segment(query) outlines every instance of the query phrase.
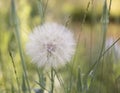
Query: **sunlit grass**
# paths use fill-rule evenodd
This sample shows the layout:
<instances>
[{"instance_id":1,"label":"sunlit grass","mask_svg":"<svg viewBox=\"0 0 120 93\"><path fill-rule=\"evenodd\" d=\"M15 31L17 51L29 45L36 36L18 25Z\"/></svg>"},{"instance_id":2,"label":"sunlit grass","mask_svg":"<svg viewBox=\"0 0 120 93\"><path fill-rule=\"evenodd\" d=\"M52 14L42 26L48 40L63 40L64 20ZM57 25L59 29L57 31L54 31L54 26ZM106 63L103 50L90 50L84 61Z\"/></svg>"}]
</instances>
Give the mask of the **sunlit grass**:
<instances>
[{"instance_id":1,"label":"sunlit grass","mask_svg":"<svg viewBox=\"0 0 120 93\"><path fill-rule=\"evenodd\" d=\"M33 28L33 27L46 21L50 21L48 17L51 17L59 11L57 8L52 10L57 12L53 12L49 7L53 7L55 5L48 5L54 1L46 0L47 1L40 0L36 0L37 3L31 3L29 4L26 0L25 2L22 0L20 7L16 0L15 4L17 8L15 9L12 1L12 12L10 16L7 10L1 12L0 19L2 16L6 19L4 23L0 25L0 88L0 93L38 93L34 91L41 91L45 90L46 92L50 91L56 93L98 93L96 92L103 93L119 93L120 89L119 85L120 83L119 79L120 71L120 59L115 54L116 54L113 47L117 44L119 45L120 36L119 29L119 24L112 24L114 23L109 24L110 20L109 19L109 2L101 2L105 5L100 5L100 10L103 11L100 15L100 17L96 24L86 23L86 17L92 6L95 6L95 3L91 3L91 1L85 2L84 12L82 17L82 21L77 21L80 23L75 23L70 20L67 26L72 29L75 34L75 37L78 45L76 51L75 57L74 64L72 62L64 67L57 70L53 69L52 70L50 75L49 71L47 72L37 68L36 65L31 64L31 59L25 55L24 50L25 50L24 46L26 42L28 34ZM64 12L59 12L61 15L51 20L62 20L58 22L65 22L63 18L66 13L70 14L70 12L75 11L73 8L75 5L71 8L69 5L63 4L62 11ZM120 1L115 1L111 0L112 2L110 14L117 16L119 16L115 14L120 10L114 7L118 7L115 3ZM114 37L114 42L106 49L105 47L106 43L105 41L110 37ZM10 27L10 23L8 24L8 20L12 20L10 21L15 23ZM51 79L49 78L54 77L53 74L57 77ZM56 80L58 85L56 87ZM5 14L8 17L4 17ZM117 11L116 13L112 11ZM16 30L13 30L14 27ZM22 8L22 4L24 5ZM36 8L33 10L31 9ZM17 33L12 32L14 31ZM56 3L58 2L53 2ZM16 35L16 40L15 38Z\"/></svg>"}]
</instances>

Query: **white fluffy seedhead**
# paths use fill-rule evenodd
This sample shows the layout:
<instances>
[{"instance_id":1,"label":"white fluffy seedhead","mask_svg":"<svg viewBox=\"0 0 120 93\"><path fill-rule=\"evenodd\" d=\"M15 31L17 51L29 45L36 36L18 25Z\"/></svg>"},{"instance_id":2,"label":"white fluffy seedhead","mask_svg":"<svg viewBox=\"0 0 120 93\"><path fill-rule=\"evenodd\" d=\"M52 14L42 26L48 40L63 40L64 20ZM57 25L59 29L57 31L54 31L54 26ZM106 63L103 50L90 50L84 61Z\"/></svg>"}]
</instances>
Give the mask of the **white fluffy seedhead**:
<instances>
[{"instance_id":1,"label":"white fluffy seedhead","mask_svg":"<svg viewBox=\"0 0 120 93\"><path fill-rule=\"evenodd\" d=\"M75 51L75 41L72 33L65 27L61 25L59 25L55 23L46 23L41 26L35 27L32 33L30 33L29 38L29 40L26 46L26 48L27 54L31 56L32 60L32 62L38 65L38 67L44 67L42 66L49 67L57 67L65 64L70 61Z\"/></svg>"}]
</instances>

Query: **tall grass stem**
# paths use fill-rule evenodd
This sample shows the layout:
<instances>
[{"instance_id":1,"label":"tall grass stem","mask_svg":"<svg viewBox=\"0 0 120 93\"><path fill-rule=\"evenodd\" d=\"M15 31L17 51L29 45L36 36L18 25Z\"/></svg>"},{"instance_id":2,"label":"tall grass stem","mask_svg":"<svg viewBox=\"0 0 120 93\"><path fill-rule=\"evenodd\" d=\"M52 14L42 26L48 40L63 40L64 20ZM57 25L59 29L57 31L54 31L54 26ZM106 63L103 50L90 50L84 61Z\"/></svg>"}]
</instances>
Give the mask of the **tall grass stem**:
<instances>
[{"instance_id":1,"label":"tall grass stem","mask_svg":"<svg viewBox=\"0 0 120 93\"><path fill-rule=\"evenodd\" d=\"M21 93L20 89L20 85L18 77L16 68L15 64L11 51L9 49L9 55L10 55L13 66L15 75L16 77L15 76L17 83L18 89L18 93Z\"/></svg>"},{"instance_id":2,"label":"tall grass stem","mask_svg":"<svg viewBox=\"0 0 120 93\"><path fill-rule=\"evenodd\" d=\"M23 71L26 81L28 88L29 93L31 93L29 82L27 74L26 65L24 59L23 53L21 45L20 32L19 22L18 19L15 8L15 1L13 0L11 0L12 14L13 26L15 29L15 35L17 40L19 52L21 60L21 64L22 64Z\"/></svg>"}]
</instances>

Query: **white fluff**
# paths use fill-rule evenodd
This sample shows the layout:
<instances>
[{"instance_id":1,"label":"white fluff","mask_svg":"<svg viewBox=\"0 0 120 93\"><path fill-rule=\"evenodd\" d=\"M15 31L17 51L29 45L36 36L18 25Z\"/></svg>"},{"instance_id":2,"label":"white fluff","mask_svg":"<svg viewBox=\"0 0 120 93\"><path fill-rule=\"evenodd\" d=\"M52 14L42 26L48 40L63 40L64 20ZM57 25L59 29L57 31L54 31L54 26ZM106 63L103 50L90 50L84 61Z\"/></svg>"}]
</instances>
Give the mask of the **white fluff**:
<instances>
[{"instance_id":1,"label":"white fluff","mask_svg":"<svg viewBox=\"0 0 120 93\"><path fill-rule=\"evenodd\" d=\"M64 65L71 60L72 57L75 51L75 44L76 46L75 41L73 35L67 28L61 25L54 23L46 23L41 26L35 27L32 33L30 33L29 37L29 41L27 43L26 48L27 54L31 56L32 60L33 63L37 64L38 67L44 67L42 66L49 67L57 67L63 65Z\"/></svg>"}]
</instances>

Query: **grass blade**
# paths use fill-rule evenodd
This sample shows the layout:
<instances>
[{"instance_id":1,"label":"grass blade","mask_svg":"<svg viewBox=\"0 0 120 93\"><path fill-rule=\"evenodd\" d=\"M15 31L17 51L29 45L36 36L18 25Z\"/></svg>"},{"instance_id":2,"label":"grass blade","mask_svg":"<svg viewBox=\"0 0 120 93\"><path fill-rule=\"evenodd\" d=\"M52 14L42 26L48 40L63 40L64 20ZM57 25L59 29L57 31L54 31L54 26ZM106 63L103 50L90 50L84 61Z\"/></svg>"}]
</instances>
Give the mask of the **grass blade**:
<instances>
[{"instance_id":1,"label":"grass blade","mask_svg":"<svg viewBox=\"0 0 120 93\"><path fill-rule=\"evenodd\" d=\"M15 89L12 83L11 85L11 93L15 93Z\"/></svg>"},{"instance_id":2,"label":"grass blade","mask_svg":"<svg viewBox=\"0 0 120 93\"><path fill-rule=\"evenodd\" d=\"M107 7L106 4L107 6L106 0L104 5L103 12L103 18L102 16L103 20L102 24L103 23L102 25L104 27L102 28L103 30L103 39L102 46L99 57L96 62L95 62L91 68L87 73L86 75L88 76L92 71L93 73L93 70L99 62L102 56L105 44L106 38L107 24L108 17L106 12L107 10L106 11Z\"/></svg>"},{"instance_id":3,"label":"grass blade","mask_svg":"<svg viewBox=\"0 0 120 93\"><path fill-rule=\"evenodd\" d=\"M38 6L37 4L38 8L38 11L41 19L41 23L42 25L45 20L45 15L48 3L48 0L46 0L45 6L43 3L43 0L38 0Z\"/></svg>"},{"instance_id":4,"label":"grass blade","mask_svg":"<svg viewBox=\"0 0 120 93\"><path fill-rule=\"evenodd\" d=\"M15 29L15 35L17 40L19 52L21 60L21 64L22 64L23 71L26 81L28 87L29 93L31 93L30 87L27 74L25 60L24 62L24 58L21 45L20 32L19 22L18 19L15 8L15 4L14 0L11 0L11 10L12 8L11 12L12 16L13 26Z\"/></svg>"},{"instance_id":5,"label":"grass blade","mask_svg":"<svg viewBox=\"0 0 120 93\"><path fill-rule=\"evenodd\" d=\"M24 74L22 77L22 89L23 93L26 93L27 89L26 82L25 81Z\"/></svg>"},{"instance_id":6,"label":"grass blade","mask_svg":"<svg viewBox=\"0 0 120 93\"><path fill-rule=\"evenodd\" d=\"M11 51L9 49L9 54L11 58L14 70L14 71L16 78L18 89L18 93L20 93L20 85L18 77L16 68L15 64ZM13 92L12 91L12 93L13 93Z\"/></svg>"},{"instance_id":7,"label":"grass blade","mask_svg":"<svg viewBox=\"0 0 120 93\"><path fill-rule=\"evenodd\" d=\"M45 88L46 86L46 78L43 73L43 69L41 72L37 67L37 73L39 78L39 82L34 81L41 87L39 88L43 88L40 90L44 92L44 90L45 90L49 91Z\"/></svg>"},{"instance_id":8,"label":"grass blade","mask_svg":"<svg viewBox=\"0 0 120 93\"><path fill-rule=\"evenodd\" d=\"M77 85L77 89L78 93L82 93L82 89L83 91L82 86L82 81L80 68L78 68L78 76Z\"/></svg>"},{"instance_id":9,"label":"grass blade","mask_svg":"<svg viewBox=\"0 0 120 93\"><path fill-rule=\"evenodd\" d=\"M103 36L102 45L100 52L100 54L97 60L92 66L90 69L86 74L84 78L85 79L84 83L85 81L85 87L87 87L87 81L88 77L90 74L94 74L97 68L100 63L100 59L104 56L103 53L105 45L106 37L107 27L109 19L108 15L107 2L106 0L104 2L103 10L102 21L102 31L103 35L101 36ZM91 81L91 83L94 77L94 75L92 75Z\"/></svg>"}]
</instances>

